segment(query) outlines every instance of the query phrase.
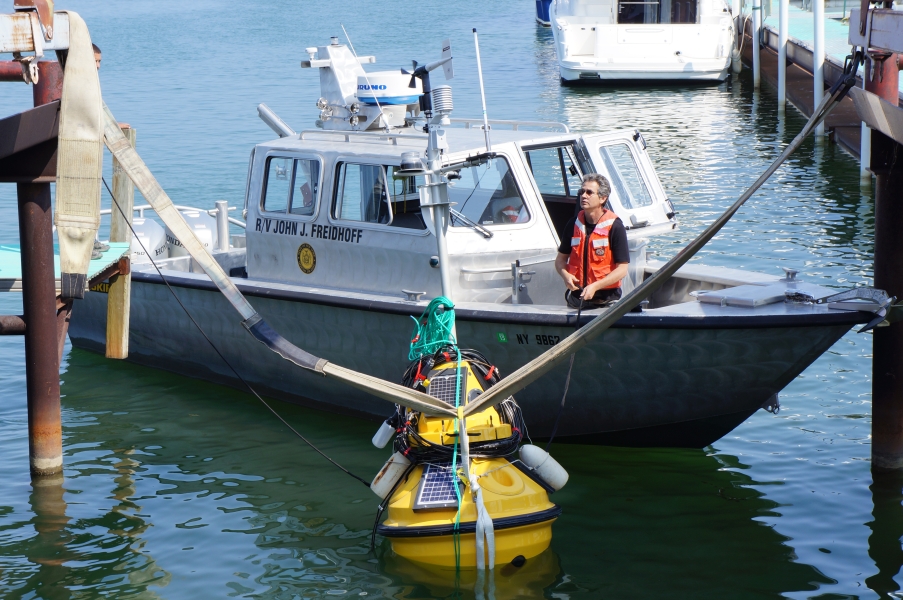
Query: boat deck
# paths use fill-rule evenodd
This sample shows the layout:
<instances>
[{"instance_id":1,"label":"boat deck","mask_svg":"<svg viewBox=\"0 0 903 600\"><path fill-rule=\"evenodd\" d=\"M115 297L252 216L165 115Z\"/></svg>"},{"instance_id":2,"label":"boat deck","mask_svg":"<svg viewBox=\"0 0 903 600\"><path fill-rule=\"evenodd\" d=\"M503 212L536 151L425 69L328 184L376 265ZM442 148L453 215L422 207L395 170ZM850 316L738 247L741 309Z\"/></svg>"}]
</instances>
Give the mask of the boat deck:
<instances>
[{"instance_id":1,"label":"boat deck","mask_svg":"<svg viewBox=\"0 0 903 600\"><path fill-rule=\"evenodd\" d=\"M753 307L705 303L694 300L626 314L614 327L641 328L728 328L758 326L818 326L828 324L849 324L864 323L871 319L869 312L841 310L822 305L799 303L773 302ZM408 316L419 316L427 307L429 300L409 301L393 295L289 284L246 278L233 278L240 291L249 298L260 298ZM546 326L574 326L578 311L563 305L559 306L525 304L514 306L506 303L458 302L456 306L457 317L464 321ZM756 281L733 289L755 288L762 290L778 287L803 291L819 298L838 291L803 282L788 282L763 274L756 274ZM176 271L164 271L165 278L172 286L216 292L215 286L205 274ZM132 282L162 284L161 276L145 264L132 270ZM601 309L585 309L579 317L582 325L599 315ZM678 272L676 277L691 276L693 269Z\"/></svg>"},{"instance_id":2,"label":"boat deck","mask_svg":"<svg viewBox=\"0 0 903 600\"><path fill-rule=\"evenodd\" d=\"M0 291L21 291L22 283L21 250L19 244L2 244L0 248ZM120 258L128 255L131 245L127 243L109 243L109 249L102 253L101 257L90 261L87 277L89 282L97 278L116 265ZM58 245L54 245L54 266L57 289L59 289L60 266Z\"/></svg>"}]
</instances>

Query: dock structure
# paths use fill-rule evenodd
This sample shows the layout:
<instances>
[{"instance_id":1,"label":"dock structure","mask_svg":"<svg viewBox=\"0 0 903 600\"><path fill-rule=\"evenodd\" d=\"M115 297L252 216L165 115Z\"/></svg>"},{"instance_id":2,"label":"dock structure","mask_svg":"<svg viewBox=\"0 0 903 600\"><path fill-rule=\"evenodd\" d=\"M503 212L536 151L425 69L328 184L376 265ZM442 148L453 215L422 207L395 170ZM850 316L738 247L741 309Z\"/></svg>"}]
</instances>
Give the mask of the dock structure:
<instances>
[{"instance_id":1,"label":"dock structure","mask_svg":"<svg viewBox=\"0 0 903 600\"><path fill-rule=\"evenodd\" d=\"M850 19L850 42L868 49L869 58L866 68L864 89L852 89L852 98L859 116L871 131L870 168L876 177L875 204L875 286L898 298L903 298L903 249L898 242L899 231L903 228L903 204L899 195L903 186L903 167L899 160L903 147L903 109L899 108L899 80L898 53L903 51L903 14L888 7L883 9L853 10ZM874 331L872 421L872 468L879 471L903 469L903 322L893 322Z\"/></svg>"},{"instance_id":2,"label":"dock structure","mask_svg":"<svg viewBox=\"0 0 903 600\"><path fill-rule=\"evenodd\" d=\"M35 109L0 120L0 182L17 183L20 246L21 286L24 313L20 318L21 326L14 331L25 336L26 380L31 472L36 475L51 475L62 471L62 441L60 405L59 367L61 342L64 338L71 304L57 302L54 271L53 224L50 183L55 181L59 119L59 101L62 89L62 70L59 63L48 62L38 68L54 76L42 78L34 85ZM7 74L16 67L22 80L22 66L16 62L2 69Z\"/></svg>"},{"instance_id":3,"label":"dock structure","mask_svg":"<svg viewBox=\"0 0 903 600\"><path fill-rule=\"evenodd\" d=\"M6 20L0 28L0 52L15 52L17 61L0 61L0 81L31 84L34 108L0 120L0 183L16 183L17 189L20 245L0 247L0 291L21 291L23 298L23 315L0 315L0 335L24 335L30 466L33 476L59 475L63 468L59 368L73 300L61 298L59 259L55 252L51 185L56 179L64 69L59 61L41 59L45 49L66 50L69 32L58 26L54 42L52 3L39 0L17 0L15 15L2 15ZM128 243L114 244L91 263L86 281L90 285L129 271Z\"/></svg>"},{"instance_id":4,"label":"dock structure","mask_svg":"<svg viewBox=\"0 0 903 600\"><path fill-rule=\"evenodd\" d=\"M781 113L787 100L808 118L819 99L818 89L832 86L842 76L845 60L851 50L848 21L853 22L852 13L859 14L858 9L847 13L825 13L820 1L812 2L813 11L809 12L791 5L789 0L777 0L779 5L777 21L763 24L759 37L760 45L753 44L754 34L750 19L739 19L744 26L741 36L743 40L742 60L754 71L759 70L763 79L778 91L778 108ZM864 184L870 184L873 175L870 169L870 130L859 117L850 99L845 99L826 120L824 134L861 161L860 175ZM860 70L857 80L861 88L867 65ZM823 85L816 83L820 72ZM753 52L757 46L760 52Z\"/></svg>"},{"instance_id":5,"label":"dock structure","mask_svg":"<svg viewBox=\"0 0 903 600\"><path fill-rule=\"evenodd\" d=\"M778 32L766 26L759 37L749 25L744 26L744 61L778 89L779 112L786 96L806 117L811 115L822 91L843 77L845 58L853 46L863 48L866 55L857 85L827 119L827 127L834 140L860 159L860 175L864 183L875 176L875 219L874 286L897 298L903 298L903 247L896 241L903 224L903 204L900 197L903 184L903 111L900 107L900 55L903 51L903 12L893 11L891 2L863 3L866 10L852 9L847 24L838 19L825 19L822 0L814 0L817 9L810 13L790 8L788 0L781 0ZM903 470L903 323L893 311L884 326L874 329L872 400L872 467L875 472ZM795 37L810 34L809 39Z\"/></svg>"}]
</instances>

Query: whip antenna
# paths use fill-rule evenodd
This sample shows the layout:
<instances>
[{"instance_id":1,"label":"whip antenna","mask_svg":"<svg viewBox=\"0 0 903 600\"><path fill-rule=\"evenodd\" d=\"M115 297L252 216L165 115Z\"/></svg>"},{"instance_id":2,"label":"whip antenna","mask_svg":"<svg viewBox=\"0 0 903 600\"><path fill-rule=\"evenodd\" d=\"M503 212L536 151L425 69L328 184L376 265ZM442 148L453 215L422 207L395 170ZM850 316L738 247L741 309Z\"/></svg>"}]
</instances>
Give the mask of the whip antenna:
<instances>
[{"instance_id":1,"label":"whip antenna","mask_svg":"<svg viewBox=\"0 0 903 600\"><path fill-rule=\"evenodd\" d=\"M383 123L386 131L388 134L390 130L388 119L383 115L381 106L378 99L374 93L373 98L376 102L377 107L380 112L380 119ZM353 55L358 58L356 51L343 24L339 23L345 35ZM367 84L372 89L366 71L364 71L364 77ZM359 60L357 64L360 64Z\"/></svg>"},{"instance_id":2,"label":"whip antenna","mask_svg":"<svg viewBox=\"0 0 903 600\"><path fill-rule=\"evenodd\" d=\"M481 94L483 120L484 122L484 132L487 152L491 152L491 147L488 121L482 72L477 30L473 28L474 41L475 45L480 90Z\"/></svg>"}]
</instances>

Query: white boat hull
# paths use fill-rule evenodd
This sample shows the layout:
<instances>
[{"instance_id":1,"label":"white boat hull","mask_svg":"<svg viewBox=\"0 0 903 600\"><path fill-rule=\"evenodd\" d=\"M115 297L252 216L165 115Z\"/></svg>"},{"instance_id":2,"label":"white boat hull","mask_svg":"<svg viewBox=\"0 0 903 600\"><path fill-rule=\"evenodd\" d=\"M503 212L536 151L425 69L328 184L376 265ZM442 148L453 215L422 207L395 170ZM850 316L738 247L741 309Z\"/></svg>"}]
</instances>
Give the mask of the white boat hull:
<instances>
[{"instance_id":1,"label":"white boat hull","mask_svg":"<svg viewBox=\"0 0 903 600\"><path fill-rule=\"evenodd\" d=\"M717 0L699 2L699 15L695 22L624 22L619 15L620 4L595 0L574 0L554 4L550 16L562 83L620 81L682 81L719 82L727 77L734 40L734 30L726 4ZM625 5L646 4L629 2Z\"/></svg>"},{"instance_id":2,"label":"white boat hull","mask_svg":"<svg viewBox=\"0 0 903 600\"><path fill-rule=\"evenodd\" d=\"M682 63L632 62L610 63L566 61L560 61L560 76L563 83L587 83L607 81L684 81L719 82L726 79L730 65L730 59L708 59Z\"/></svg>"}]
</instances>

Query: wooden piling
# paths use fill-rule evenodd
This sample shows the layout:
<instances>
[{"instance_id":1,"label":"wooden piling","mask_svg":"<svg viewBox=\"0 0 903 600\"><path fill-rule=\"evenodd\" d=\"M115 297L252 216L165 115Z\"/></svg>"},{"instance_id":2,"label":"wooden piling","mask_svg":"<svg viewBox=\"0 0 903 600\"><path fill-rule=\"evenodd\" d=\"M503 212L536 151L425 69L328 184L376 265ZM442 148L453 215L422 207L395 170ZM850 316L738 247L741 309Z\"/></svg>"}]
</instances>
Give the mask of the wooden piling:
<instances>
[{"instance_id":1,"label":"wooden piling","mask_svg":"<svg viewBox=\"0 0 903 600\"><path fill-rule=\"evenodd\" d=\"M899 376L903 371L903 321L874 329L873 343L872 452L872 468L878 470L903 470L903 379ZM899 233L903 227L903 204L899 195L903 187L903 165L899 165L900 144L879 131L871 131L871 170L876 177L875 220L875 269L874 286L898 298L903 298L903 247L898 243ZM866 65L865 89L896 106L899 100L898 84L899 74L895 54L872 52Z\"/></svg>"},{"instance_id":2,"label":"wooden piling","mask_svg":"<svg viewBox=\"0 0 903 600\"><path fill-rule=\"evenodd\" d=\"M110 278L110 285L108 296L106 338L106 350L105 354L107 358L124 359L128 357L131 273L121 273ZM121 212L114 203L112 207L111 220L110 241L130 243L132 237L129 225L132 220L134 201L134 187L132 181L123 171L117 159L113 157L113 167L112 190ZM121 130L134 148L136 142L136 130L126 126Z\"/></svg>"}]
</instances>

